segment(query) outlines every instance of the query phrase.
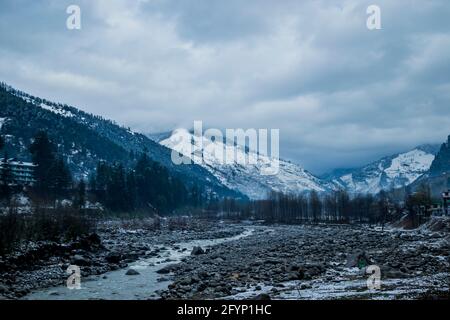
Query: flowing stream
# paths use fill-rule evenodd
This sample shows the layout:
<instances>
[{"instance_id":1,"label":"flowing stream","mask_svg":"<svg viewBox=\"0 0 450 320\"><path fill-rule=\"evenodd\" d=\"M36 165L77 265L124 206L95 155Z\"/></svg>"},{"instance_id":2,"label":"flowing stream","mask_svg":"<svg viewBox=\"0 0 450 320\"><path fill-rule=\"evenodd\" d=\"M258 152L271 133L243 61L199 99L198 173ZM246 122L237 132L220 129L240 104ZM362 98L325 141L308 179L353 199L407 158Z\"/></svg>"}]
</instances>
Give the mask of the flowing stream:
<instances>
[{"instance_id":1,"label":"flowing stream","mask_svg":"<svg viewBox=\"0 0 450 320\"><path fill-rule=\"evenodd\" d=\"M171 282L170 280L159 281L158 278L165 278L164 275L160 275L156 271L167 265L181 262L181 259L190 255L193 247L198 246L206 248L222 243L239 239L249 236L254 232L254 228L248 228L242 233L232 237L218 239L196 240L175 244L166 250L162 252L161 257L144 258L129 264L127 268L113 271L97 276L92 276L85 279L81 278L81 289L75 290L71 290L64 286L42 289L31 293L23 298L30 300L95 300L99 299L112 300L132 300L155 299L159 298L157 291L166 289ZM130 268L137 270L141 274L132 276L124 274ZM174 245L180 249L173 249Z\"/></svg>"}]
</instances>

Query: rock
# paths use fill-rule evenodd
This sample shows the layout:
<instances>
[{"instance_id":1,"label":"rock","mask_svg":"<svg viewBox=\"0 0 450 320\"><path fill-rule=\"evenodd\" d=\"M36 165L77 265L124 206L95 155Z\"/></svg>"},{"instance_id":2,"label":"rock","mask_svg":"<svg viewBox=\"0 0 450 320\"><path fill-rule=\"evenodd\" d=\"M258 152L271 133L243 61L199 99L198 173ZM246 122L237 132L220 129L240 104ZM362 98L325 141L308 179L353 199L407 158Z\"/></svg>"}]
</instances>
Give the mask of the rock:
<instances>
[{"instance_id":1,"label":"rock","mask_svg":"<svg viewBox=\"0 0 450 320\"><path fill-rule=\"evenodd\" d=\"M196 248L195 246L191 252L191 255L198 255L203 254L205 253L203 249L199 246L196 246Z\"/></svg>"},{"instance_id":2,"label":"rock","mask_svg":"<svg viewBox=\"0 0 450 320\"><path fill-rule=\"evenodd\" d=\"M186 277L182 279L179 282L179 284L185 286L193 284L195 282L193 278L191 277Z\"/></svg>"},{"instance_id":3,"label":"rock","mask_svg":"<svg viewBox=\"0 0 450 320\"><path fill-rule=\"evenodd\" d=\"M396 270L390 270L386 272L381 275L385 278L392 278L396 279L407 278L408 276L408 275L400 271Z\"/></svg>"},{"instance_id":4,"label":"rock","mask_svg":"<svg viewBox=\"0 0 450 320\"><path fill-rule=\"evenodd\" d=\"M94 244L99 245L101 244L101 240L99 235L97 233L93 233L87 237L87 239L90 243Z\"/></svg>"},{"instance_id":5,"label":"rock","mask_svg":"<svg viewBox=\"0 0 450 320\"><path fill-rule=\"evenodd\" d=\"M254 300L271 300L270 296L267 294L263 293L261 294L260 294L254 297Z\"/></svg>"},{"instance_id":6,"label":"rock","mask_svg":"<svg viewBox=\"0 0 450 320\"><path fill-rule=\"evenodd\" d=\"M298 271L300 268L300 266L295 264L293 264L288 267L288 271Z\"/></svg>"},{"instance_id":7,"label":"rock","mask_svg":"<svg viewBox=\"0 0 450 320\"><path fill-rule=\"evenodd\" d=\"M134 276L136 275L140 275L140 274L137 270L130 268L126 273L126 275Z\"/></svg>"},{"instance_id":8,"label":"rock","mask_svg":"<svg viewBox=\"0 0 450 320\"><path fill-rule=\"evenodd\" d=\"M157 282L165 282L171 280L165 277L161 277L157 279Z\"/></svg>"},{"instance_id":9,"label":"rock","mask_svg":"<svg viewBox=\"0 0 450 320\"><path fill-rule=\"evenodd\" d=\"M312 285L311 284L303 283L300 285L300 290L302 290L311 289L312 287Z\"/></svg>"},{"instance_id":10,"label":"rock","mask_svg":"<svg viewBox=\"0 0 450 320\"><path fill-rule=\"evenodd\" d=\"M6 285L0 284L0 294L8 293L9 291L8 287Z\"/></svg>"},{"instance_id":11,"label":"rock","mask_svg":"<svg viewBox=\"0 0 450 320\"><path fill-rule=\"evenodd\" d=\"M105 258L106 261L110 263L119 263L121 260L121 255L117 253L109 253Z\"/></svg>"},{"instance_id":12,"label":"rock","mask_svg":"<svg viewBox=\"0 0 450 320\"><path fill-rule=\"evenodd\" d=\"M172 265L168 265L156 271L159 274L167 274L171 272L172 272L178 268L180 267L176 264L170 264Z\"/></svg>"},{"instance_id":13,"label":"rock","mask_svg":"<svg viewBox=\"0 0 450 320\"><path fill-rule=\"evenodd\" d=\"M208 286L207 283L203 282L199 284L197 288L197 291L200 292L204 291Z\"/></svg>"},{"instance_id":14,"label":"rock","mask_svg":"<svg viewBox=\"0 0 450 320\"><path fill-rule=\"evenodd\" d=\"M80 255L74 255L71 260L71 264L78 266L89 266L91 263L91 261L87 258Z\"/></svg>"}]
</instances>

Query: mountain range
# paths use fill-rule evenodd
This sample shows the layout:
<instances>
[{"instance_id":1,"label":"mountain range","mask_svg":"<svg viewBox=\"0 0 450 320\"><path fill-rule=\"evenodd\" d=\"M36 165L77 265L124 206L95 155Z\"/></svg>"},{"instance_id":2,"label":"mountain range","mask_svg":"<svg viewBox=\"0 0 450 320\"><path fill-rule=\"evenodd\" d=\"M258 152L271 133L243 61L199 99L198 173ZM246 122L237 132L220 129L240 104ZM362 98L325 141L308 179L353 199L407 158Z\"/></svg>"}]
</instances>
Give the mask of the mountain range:
<instances>
[{"instance_id":1,"label":"mountain range","mask_svg":"<svg viewBox=\"0 0 450 320\"><path fill-rule=\"evenodd\" d=\"M375 194L383 190L387 190L399 188L409 185L415 181L429 170L439 149L439 145L421 145L411 150L382 158L362 167L354 169L338 169L324 176L326 180L332 182L337 186L344 189L353 194L362 193L368 193Z\"/></svg>"},{"instance_id":2,"label":"mountain range","mask_svg":"<svg viewBox=\"0 0 450 320\"><path fill-rule=\"evenodd\" d=\"M67 162L75 177L80 178L86 178L96 168L98 161L105 161L110 163L119 162L127 166L131 165L141 152L145 152L151 159L167 168L171 174L180 178L188 185L197 184L209 192L219 197L226 197L246 198L241 194L228 188L207 170L197 165L175 165L171 160L171 150L153 141L146 136L119 125L114 122L67 105L53 102L33 96L2 83L0 83L0 133L5 139L6 144L5 151L9 157L15 157L22 160L30 160L28 149L34 135L40 130L46 131L53 143L57 145L58 152Z\"/></svg>"},{"instance_id":3,"label":"mountain range","mask_svg":"<svg viewBox=\"0 0 450 320\"><path fill-rule=\"evenodd\" d=\"M260 199L264 198L272 191L287 193L296 193L314 190L320 192L324 192L330 190L328 183L319 179L298 165L292 163L281 159L274 164L275 159L269 157L255 152L235 144L229 144L223 141L212 141L206 137L202 136L197 136L185 129L177 129L168 137L159 141L163 145L176 151L198 163L207 170L225 185L231 189L236 190L252 199ZM270 166L278 166L279 172L275 175L268 175L262 174L266 168ZM227 158L225 162L223 155ZM200 149L201 153L196 152Z\"/></svg>"},{"instance_id":4,"label":"mountain range","mask_svg":"<svg viewBox=\"0 0 450 320\"><path fill-rule=\"evenodd\" d=\"M166 133L152 135L153 139L161 144L178 152L192 159L199 156L194 150L198 150L203 145L201 156L204 158L197 162L215 176L224 184L232 189L237 190L253 199L263 198L272 191L287 193L298 193L311 191L324 192L343 189L352 194L365 193L375 194L383 190L389 190L404 187L413 183L420 177L428 172L439 150L439 145L422 145L408 151L384 157L360 168L344 169L337 169L325 175L318 177L309 172L297 164L281 159L279 161L279 174L272 176L260 175L261 169L273 160L268 157L235 145L227 144L223 141L210 141L205 137L198 137L188 130L184 129L177 129L172 134ZM247 157L256 159L256 164L243 166L236 161L224 164L216 155L224 154L234 154L236 159Z\"/></svg>"},{"instance_id":5,"label":"mountain range","mask_svg":"<svg viewBox=\"0 0 450 320\"><path fill-rule=\"evenodd\" d=\"M77 178L87 178L99 161L120 162L126 166L132 164L140 153L145 152L153 160L167 168L171 174L181 178L187 185L198 184L212 194L222 197L261 199L273 191L287 193L300 193L314 190L321 193L345 188L350 193L376 193L380 191L416 185L423 182L434 180L439 181L439 188L447 182L441 177L450 171L450 140L441 146L435 145L422 145L404 152L384 157L360 168L338 169L319 177L312 174L296 163L281 159L277 160L235 144L229 144L224 141L212 141L208 138L195 136L190 130L180 129L170 132L147 135L135 132L112 121L82 111L74 107L33 96L0 83L0 134L5 138L6 144L5 151L9 156L24 160L29 160L28 147L37 131L45 130L71 168ZM171 158L172 149L193 160L193 164L174 165ZM280 171L275 175L264 175L260 173L276 160ZM236 159L224 163L218 156L221 150L226 155L233 155ZM253 159L253 164L242 165L241 159Z\"/></svg>"}]
</instances>

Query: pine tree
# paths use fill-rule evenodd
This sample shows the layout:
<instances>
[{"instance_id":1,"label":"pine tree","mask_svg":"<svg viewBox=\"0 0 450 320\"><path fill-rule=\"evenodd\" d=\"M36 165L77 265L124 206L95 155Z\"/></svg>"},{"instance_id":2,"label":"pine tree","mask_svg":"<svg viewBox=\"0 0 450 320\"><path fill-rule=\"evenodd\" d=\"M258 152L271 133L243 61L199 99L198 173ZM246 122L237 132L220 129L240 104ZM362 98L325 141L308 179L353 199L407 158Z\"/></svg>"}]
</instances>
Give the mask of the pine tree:
<instances>
[{"instance_id":1,"label":"pine tree","mask_svg":"<svg viewBox=\"0 0 450 320\"><path fill-rule=\"evenodd\" d=\"M43 193L48 193L49 190L53 181L52 176L53 176L51 171L55 163L54 147L51 143L46 133L40 130L36 135L32 144L31 144L29 149L32 156L33 163L37 166L34 171L36 182L36 186L38 190Z\"/></svg>"},{"instance_id":2,"label":"pine tree","mask_svg":"<svg viewBox=\"0 0 450 320\"><path fill-rule=\"evenodd\" d=\"M11 195L12 191L10 185L12 181L12 172L11 167L8 160L8 156L6 152L5 152L1 170L0 183L1 184L0 188L1 198L5 199L9 202Z\"/></svg>"},{"instance_id":3,"label":"pine tree","mask_svg":"<svg viewBox=\"0 0 450 320\"><path fill-rule=\"evenodd\" d=\"M58 196L63 196L70 187L72 183L72 179L71 174L64 161L61 157L54 161L53 165L51 169L51 175L50 179L54 181L51 182L51 188L54 194Z\"/></svg>"},{"instance_id":4,"label":"pine tree","mask_svg":"<svg viewBox=\"0 0 450 320\"><path fill-rule=\"evenodd\" d=\"M86 184L84 180L82 178L78 184L74 202L74 207L80 210L84 208L86 204Z\"/></svg>"}]
</instances>

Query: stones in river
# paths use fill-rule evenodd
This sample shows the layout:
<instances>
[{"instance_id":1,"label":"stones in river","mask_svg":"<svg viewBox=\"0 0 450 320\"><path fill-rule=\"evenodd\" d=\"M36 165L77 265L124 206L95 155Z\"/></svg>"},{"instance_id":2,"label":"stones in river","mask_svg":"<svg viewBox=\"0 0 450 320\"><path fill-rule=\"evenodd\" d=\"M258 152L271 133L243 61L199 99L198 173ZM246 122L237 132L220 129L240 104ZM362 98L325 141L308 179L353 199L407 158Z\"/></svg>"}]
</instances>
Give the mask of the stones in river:
<instances>
[{"instance_id":1,"label":"stones in river","mask_svg":"<svg viewBox=\"0 0 450 320\"><path fill-rule=\"evenodd\" d=\"M137 270L130 268L126 273L126 275L134 276L136 275L140 275L140 274Z\"/></svg>"},{"instance_id":2,"label":"stones in river","mask_svg":"<svg viewBox=\"0 0 450 320\"><path fill-rule=\"evenodd\" d=\"M89 266L91 263L91 261L85 257L84 257L80 255L76 255L72 257L71 262L73 265L82 266Z\"/></svg>"},{"instance_id":3,"label":"stones in river","mask_svg":"<svg viewBox=\"0 0 450 320\"><path fill-rule=\"evenodd\" d=\"M200 246L196 246L196 248L195 246L191 252L191 255L197 255L204 254L205 252Z\"/></svg>"},{"instance_id":4,"label":"stones in river","mask_svg":"<svg viewBox=\"0 0 450 320\"><path fill-rule=\"evenodd\" d=\"M106 261L110 263L119 263L121 260L121 255L117 253L109 253L105 258Z\"/></svg>"},{"instance_id":5,"label":"stones in river","mask_svg":"<svg viewBox=\"0 0 450 320\"><path fill-rule=\"evenodd\" d=\"M164 266L164 267L156 271L159 274L167 274L174 271L177 267L178 268L180 267L176 264L172 264L170 265Z\"/></svg>"}]
</instances>

